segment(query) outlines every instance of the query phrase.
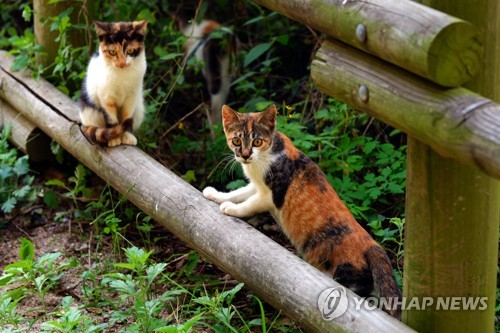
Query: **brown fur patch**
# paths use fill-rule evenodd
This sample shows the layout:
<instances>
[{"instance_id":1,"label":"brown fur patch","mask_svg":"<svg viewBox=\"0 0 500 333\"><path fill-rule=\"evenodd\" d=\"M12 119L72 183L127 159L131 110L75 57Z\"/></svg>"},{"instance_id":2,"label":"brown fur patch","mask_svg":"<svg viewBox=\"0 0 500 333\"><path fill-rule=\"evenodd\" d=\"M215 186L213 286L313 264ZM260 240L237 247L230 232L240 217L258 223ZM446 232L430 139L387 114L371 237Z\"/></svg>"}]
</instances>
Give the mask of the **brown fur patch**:
<instances>
[{"instance_id":1,"label":"brown fur patch","mask_svg":"<svg viewBox=\"0 0 500 333\"><path fill-rule=\"evenodd\" d=\"M299 156L300 152L293 144L291 140L286 136L284 134L280 133L284 143L285 147L285 152L289 159L290 158L292 160L296 160Z\"/></svg>"},{"instance_id":2,"label":"brown fur patch","mask_svg":"<svg viewBox=\"0 0 500 333\"><path fill-rule=\"evenodd\" d=\"M206 36L216 30L220 25L220 24L214 21L208 21L206 25L205 25L203 30L202 33L203 36Z\"/></svg>"},{"instance_id":3,"label":"brown fur patch","mask_svg":"<svg viewBox=\"0 0 500 333\"><path fill-rule=\"evenodd\" d=\"M91 144L105 144L112 140L117 138L124 134L126 131L131 129L133 125L133 119L129 118L120 124L107 128L103 128L92 126L82 126L81 129L84 135Z\"/></svg>"}]
</instances>

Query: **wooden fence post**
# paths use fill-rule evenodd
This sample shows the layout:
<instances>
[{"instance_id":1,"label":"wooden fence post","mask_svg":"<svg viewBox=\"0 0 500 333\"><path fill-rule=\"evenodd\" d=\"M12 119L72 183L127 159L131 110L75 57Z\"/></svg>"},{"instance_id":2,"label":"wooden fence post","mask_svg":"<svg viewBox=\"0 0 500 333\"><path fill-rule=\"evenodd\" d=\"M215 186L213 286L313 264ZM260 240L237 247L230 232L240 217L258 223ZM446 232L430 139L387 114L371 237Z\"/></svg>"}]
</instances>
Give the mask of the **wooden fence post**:
<instances>
[{"instance_id":1,"label":"wooden fence post","mask_svg":"<svg viewBox=\"0 0 500 333\"><path fill-rule=\"evenodd\" d=\"M436 304L424 311L416 309L406 311L403 316L404 322L414 329L424 332L493 332L495 309L496 276L498 255L498 236L500 213L500 183L478 170L451 159L443 158L426 145L409 136L408 146L407 217L405 241L404 297L433 297L435 301L440 296L488 297L487 310L462 310L456 311L436 310ZM500 4L495 0L462 1L444 0L422 0L421 3L469 21L478 27L485 47L483 68L472 82L466 85L470 89L497 102L500 100Z\"/></svg>"},{"instance_id":2,"label":"wooden fence post","mask_svg":"<svg viewBox=\"0 0 500 333\"><path fill-rule=\"evenodd\" d=\"M57 30L51 30L52 23L49 18L57 16L65 10L72 7L74 8L70 16L72 24L85 21L83 17L82 6L89 6L86 2L84 5L80 2L73 0L67 0L55 2L48 0L33 0L35 40L37 44L41 45L45 54L36 54L36 63L46 66L53 64L57 55L60 42L57 39L59 34ZM82 30L72 30L70 34L70 42L74 47L85 45L85 36ZM90 4L94 1L88 1Z\"/></svg>"}]
</instances>

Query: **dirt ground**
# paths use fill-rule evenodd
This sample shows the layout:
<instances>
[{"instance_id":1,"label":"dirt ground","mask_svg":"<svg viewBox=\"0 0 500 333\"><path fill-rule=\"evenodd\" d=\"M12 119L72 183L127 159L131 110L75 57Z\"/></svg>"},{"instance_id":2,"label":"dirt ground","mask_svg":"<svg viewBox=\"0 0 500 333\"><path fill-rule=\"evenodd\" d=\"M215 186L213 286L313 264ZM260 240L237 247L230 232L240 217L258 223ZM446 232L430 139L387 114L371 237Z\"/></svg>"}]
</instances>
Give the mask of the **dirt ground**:
<instances>
[{"instance_id":1,"label":"dirt ground","mask_svg":"<svg viewBox=\"0 0 500 333\"><path fill-rule=\"evenodd\" d=\"M72 221L68 218L55 222L53 210L42 205L37 205L23 210L7 218L4 222L5 228L0 229L0 272L3 272L4 267L19 260L20 238L27 238L34 244L36 257L49 253L62 252L61 261L75 259L80 263L77 267L66 270L57 288L51 289L45 298L47 308L53 310L60 306L62 299L67 296L72 296L76 305L84 305L78 301L84 298L82 291L82 279L81 274L100 261L109 260L109 255L115 253L111 237L98 238L95 234L94 227L88 223L80 223ZM154 245L148 244L154 248L153 258L159 262L164 258L178 257L173 264L169 263L168 270L181 270L187 261L188 254L192 251L186 245L175 236L158 225L151 232L151 239L156 239ZM230 276L201 258L193 274L200 276L210 276L217 279L230 286L239 283ZM43 314L40 303L38 296L33 295L25 298L20 302L17 308L17 313L25 313L25 318L36 318ZM260 217L259 222L259 228L274 239L291 249L291 247L277 227L270 219ZM131 228L124 236L138 247L144 247L137 230ZM251 299L251 291L241 290L242 295L239 306L245 307L245 299ZM99 317L99 321L106 321L108 314L85 312L86 316L90 314L92 318ZM28 331L35 332L42 330L38 322ZM120 258L116 257L114 262L119 262ZM105 332L115 332L115 328Z\"/></svg>"}]
</instances>

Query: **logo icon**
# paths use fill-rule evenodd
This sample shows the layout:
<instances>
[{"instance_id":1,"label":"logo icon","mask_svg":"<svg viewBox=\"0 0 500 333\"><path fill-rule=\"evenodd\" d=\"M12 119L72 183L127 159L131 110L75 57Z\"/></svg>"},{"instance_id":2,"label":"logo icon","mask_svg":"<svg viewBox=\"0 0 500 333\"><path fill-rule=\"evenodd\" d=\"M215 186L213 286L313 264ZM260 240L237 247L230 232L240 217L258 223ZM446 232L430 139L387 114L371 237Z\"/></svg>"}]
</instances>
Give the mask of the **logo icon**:
<instances>
[{"instance_id":1,"label":"logo icon","mask_svg":"<svg viewBox=\"0 0 500 333\"><path fill-rule=\"evenodd\" d=\"M348 300L345 287L339 286L338 287L328 288L323 291L318 298L318 307L322 315L323 319L328 320L332 320L339 317L345 313L348 307Z\"/></svg>"}]
</instances>

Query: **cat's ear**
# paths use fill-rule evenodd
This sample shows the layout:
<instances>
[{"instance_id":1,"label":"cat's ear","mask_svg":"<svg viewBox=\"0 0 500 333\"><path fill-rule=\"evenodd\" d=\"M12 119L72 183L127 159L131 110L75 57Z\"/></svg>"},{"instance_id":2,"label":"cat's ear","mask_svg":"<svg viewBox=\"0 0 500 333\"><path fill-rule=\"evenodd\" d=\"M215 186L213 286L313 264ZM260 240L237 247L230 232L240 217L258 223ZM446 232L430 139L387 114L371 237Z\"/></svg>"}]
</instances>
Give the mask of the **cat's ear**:
<instances>
[{"instance_id":1,"label":"cat's ear","mask_svg":"<svg viewBox=\"0 0 500 333\"><path fill-rule=\"evenodd\" d=\"M95 20L93 22L95 26L96 32L98 37L105 35L109 33L109 24L107 23Z\"/></svg>"},{"instance_id":2,"label":"cat's ear","mask_svg":"<svg viewBox=\"0 0 500 333\"><path fill-rule=\"evenodd\" d=\"M147 20L144 20L140 21L135 21L132 23L134 30L134 32L144 36L146 35L146 31L148 22Z\"/></svg>"},{"instance_id":3,"label":"cat's ear","mask_svg":"<svg viewBox=\"0 0 500 333\"><path fill-rule=\"evenodd\" d=\"M239 121L239 113L234 110L227 105L223 105L222 110L222 120L224 128L225 128L232 123Z\"/></svg>"},{"instance_id":4,"label":"cat's ear","mask_svg":"<svg viewBox=\"0 0 500 333\"><path fill-rule=\"evenodd\" d=\"M274 130L276 125L276 121L277 109L275 105L274 104L270 106L265 110L260 113L260 115L259 122L264 124Z\"/></svg>"}]
</instances>

